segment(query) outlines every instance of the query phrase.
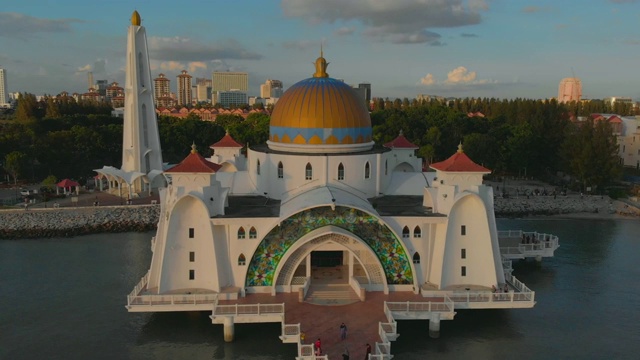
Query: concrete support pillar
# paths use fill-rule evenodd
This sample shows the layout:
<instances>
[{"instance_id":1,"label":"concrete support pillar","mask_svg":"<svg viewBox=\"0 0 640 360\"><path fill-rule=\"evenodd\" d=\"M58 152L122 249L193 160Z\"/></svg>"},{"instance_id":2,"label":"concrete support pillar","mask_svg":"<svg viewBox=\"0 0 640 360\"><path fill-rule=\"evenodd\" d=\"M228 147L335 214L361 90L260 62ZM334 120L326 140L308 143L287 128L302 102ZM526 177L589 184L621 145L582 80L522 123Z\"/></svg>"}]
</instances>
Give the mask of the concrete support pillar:
<instances>
[{"instance_id":1,"label":"concrete support pillar","mask_svg":"<svg viewBox=\"0 0 640 360\"><path fill-rule=\"evenodd\" d=\"M535 260L537 263L541 263L542 261L542 256L539 255L535 257Z\"/></svg>"},{"instance_id":2,"label":"concrete support pillar","mask_svg":"<svg viewBox=\"0 0 640 360\"><path fill-rule=\"evenodd\" d=\"M232 316L228 316L224 318L224 325L223 323L224 329L224 341L227 342L232 342L234 339L234 319Z\"/></svg>"},{"instance_id":3,"label":"concrete support pillar","mask_svg":"<svg viewBox=\"0 0 640 360\"><path fill-rule=\"evenodd\" d=\"M432 313L429 322L429 336L432 338L439 338L440 336L440 314L438 313Z\"/></svg>"},{"instance_id":4,"label":"concrete support pillar","mask_svg":"<svg viewBox=\"0 0 640 360\"><path fill-rule=\"evenodd\" d=\"M312 272L311 265L311 254L308 254L305 259L306 271L306 277L311 277L311 270Z\"/></svg>"}]
</instances>

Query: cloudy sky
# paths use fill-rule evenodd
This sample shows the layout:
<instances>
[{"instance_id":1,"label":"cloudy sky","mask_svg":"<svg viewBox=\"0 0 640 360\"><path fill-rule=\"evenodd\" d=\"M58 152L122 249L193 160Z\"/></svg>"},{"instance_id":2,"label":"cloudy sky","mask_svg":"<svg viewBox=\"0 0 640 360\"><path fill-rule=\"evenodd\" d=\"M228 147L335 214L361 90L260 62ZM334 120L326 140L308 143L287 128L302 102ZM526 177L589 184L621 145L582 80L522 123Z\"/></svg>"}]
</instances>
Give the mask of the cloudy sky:
<instances>
[{"instance_id":1,"label":"cloudy sky","mask_svg":"<svg viewBox=\"0 0 640 360\"><path fill-rule=\"evenodd\" d=\"M257 95L260 83L269 78L282 80L286 87L312 75L314 61L323 42L325 58L330 62L328 73L351 84L370 82L374 96L400 98L426 94L463 97L544 98L557 96L558 83L562 78L576 76L582 79L584 97L628 96L640 101L640 0L257 0L253 1L199 0L190 1L142 0L87 1L83 0L23 0L4 2L0 10L0 67L7 69L9 91L25 91L35 93L84 92L88 88L87 72L92 71L95 79L124 82L124 59L127 29L132 11L138 9L146 29L154 77L162 71L171 79L175 91L175 76L184 68L195 77L210 77L214 70L248 71L250 80L250 95Z\"/></svg>"}]
</instances>

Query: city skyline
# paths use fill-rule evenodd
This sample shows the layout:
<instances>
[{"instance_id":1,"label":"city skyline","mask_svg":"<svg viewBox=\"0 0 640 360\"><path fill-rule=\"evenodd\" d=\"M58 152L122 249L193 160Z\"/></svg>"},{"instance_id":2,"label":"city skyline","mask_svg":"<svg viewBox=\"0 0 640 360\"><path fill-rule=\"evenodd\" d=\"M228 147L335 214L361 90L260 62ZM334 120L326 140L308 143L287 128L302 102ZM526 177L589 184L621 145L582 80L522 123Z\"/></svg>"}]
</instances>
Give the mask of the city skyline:
<instances>
[{"instance_id":1,"label":"city skyline","mask_svg":"<svg viewBox=\"0 0 640 360\"><path fill-rule=\"evenodd\" d=\"M412 98L420 94L461 97L532 98L549 98L557 96L559 81L570 76L581 78L584 99L618 96L640 99L640 77L633 70L640 53L640 37L634 27L640 14L640 2L636 0L594 0L586 6L577 0L558 3L551 1L511 2L504 0L406 0L393 2L372 0L337 1L285 0L281 1L197 2L181 6L180 12L166 10L176 5L167 1L120 1L92 4L71 0L53 7L25 2L5 4L0 15L0 66L10 73L7 91L54 95L62 91L83 93L87 91L87 74L90 70L96 80L124 83L126 31L132 10L137 9L147 30L153 78L162 73L172 80L185 69L194 77L210 78L213 71L249 72L249 95L257 95L266 79L280 79L288 87L313 74L312 65L323 43L325 57L331 63L327 73L350 84L371 83L373 97Z\"/></svg>"}]
</instances>

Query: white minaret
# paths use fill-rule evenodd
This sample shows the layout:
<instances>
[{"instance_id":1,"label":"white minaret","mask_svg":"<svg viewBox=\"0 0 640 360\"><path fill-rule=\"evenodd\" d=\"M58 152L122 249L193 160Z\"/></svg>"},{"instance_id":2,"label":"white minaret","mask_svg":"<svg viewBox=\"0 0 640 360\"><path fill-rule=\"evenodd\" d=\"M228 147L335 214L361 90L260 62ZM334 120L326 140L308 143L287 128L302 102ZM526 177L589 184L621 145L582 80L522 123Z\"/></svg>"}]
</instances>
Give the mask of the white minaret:
<instances>
[{"instance_id":1,"label":"white minaret","mask_svg":"<svg viewBox=\"0 0 640 360\"><path fill-rule=\"evenodd\" d=\"M126 63L125 102L123 134L123 150L121 171L126 172L138 172L146 175L154 170L162 172L162 158L157 121L155 110L145 28L141 26L141 19L138 12L134 11L131 18L131 25L128 29L127 56Z\"/></svg>"}]
</instances>

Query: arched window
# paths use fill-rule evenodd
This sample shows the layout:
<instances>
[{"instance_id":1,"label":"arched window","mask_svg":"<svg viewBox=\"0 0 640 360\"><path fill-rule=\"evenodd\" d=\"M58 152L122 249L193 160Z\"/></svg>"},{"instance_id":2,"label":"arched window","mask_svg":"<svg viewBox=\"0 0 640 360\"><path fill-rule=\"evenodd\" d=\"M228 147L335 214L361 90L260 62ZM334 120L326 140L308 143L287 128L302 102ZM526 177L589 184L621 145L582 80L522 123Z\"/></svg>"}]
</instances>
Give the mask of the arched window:
<instances>
[{"instance_id":1,"label":"arched window","mask_svg":"<svg viewBox=\"0 0 640 360\"><path fill-rule=\"evenodd\" d=\"M238 258L238 265L241 266L245 266L246 264L246 259L245 255L241 253Z\"/></svg>"},{"instance_id":2,"label":"arched window","mask_svg":"<svg viewBox=\"0 0 640 360\"><path fill-rule=\"evenodd\" d=\"M365 165L365 171L364 175L365 179L369 179L370 177L370 165L368 161L367 161Z\"/></svg>"},{"instance_id":3,"label":"arched window","mask_svg":"<svg viewBox=\"0 0 640 360\"><path fill-rule=\"evenodd\" d=\"M237 235L238 239L245 239L245 229L242 227L241 226L238 230Z\"/></svg>"},{"instance_id":4,"label":"arched window","mask_svg":"<svg viewBox=\"0 0 640 360\"><path fill-rule=\"evenodd\" d=\"M385 175L389 174L388 173L388 160L385 160Z\"/></svg>"},{"instance_id":5,"label":"arched window","mask_svg":"<svg viewBox=\"0 0 640 360\"><path fill-rule=\"evenodd\" d=\"M417 225L414 229L414 233L413 234L414 238L421 238L421 228L418 226Z\"/></svg>"},{"instance_id":6,"label":"arched window","mask_svg":"<svg viewBox=\"0 0 640 360\"><path fill-rule=\"evenodd\" d=\"M409 238L410 236L410 231L408 227L406 225L403 229L402 233L402 237L405 238Z\"/></svg>"},{"instance_id":7,"label":"arched window","mask_svg":"<svg viewBox=\"0 0 640 360\"><path fill-rule=\"evenodd\" d=\"M257 176L258 175L260 175L260 160L257 160L256 167Z\"/></svg>"},{"instance_id":8,"label":"arched window","mask_svg":"<svg viewBox=\"0 0 640 360\"><path fill-rule=\"evenodd\" d=\"M279 162L278 164L277 175L278 173L278 178L282 179L283 177L283 166L282 162Z\"/></svg>"},{"instance_id":9,"label":"arched window","mask_svg":"<svg viewBox=\"0 0 640 360\"><path fill-rule=\"evenodd\" d=\"M312 167L310 163L307 163L305 169L305 180L312 180L313 176L313 172Z\"/></svg>"},{"instance_id":10,"label":"arched window","mask_svg":"<svg viewBox=\"0 0 640 360\"><path fill-rule=\"evenodd\" d=\"M344 167L342 163L340 163L338 167L338 175L337 179L340 180L344 180Z\"/></svg>"},{"instance_id":11,"label":"arched window","mask_svg":"<svg viewBox=\"0 0 640 360\"><path fill-rule=\"evenodd\" d=\"M255 228L256 227L251 227L250 231L249 232L249 238L252 239L256 239L257 237L257 232Z\"/></svg>"},{"instance_id":12,"label":"arched window","mask_svg":"<svg viewBox=\"0 0 640 360\"><path fill-rule=\"evenodd\" d=\"M416 252L413 256L413 263L415 264L419 264L420 262L420 256L418 252Z\"/></svg>"}]
</instances>

